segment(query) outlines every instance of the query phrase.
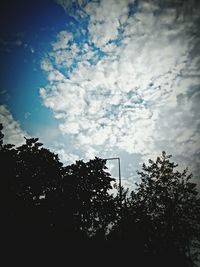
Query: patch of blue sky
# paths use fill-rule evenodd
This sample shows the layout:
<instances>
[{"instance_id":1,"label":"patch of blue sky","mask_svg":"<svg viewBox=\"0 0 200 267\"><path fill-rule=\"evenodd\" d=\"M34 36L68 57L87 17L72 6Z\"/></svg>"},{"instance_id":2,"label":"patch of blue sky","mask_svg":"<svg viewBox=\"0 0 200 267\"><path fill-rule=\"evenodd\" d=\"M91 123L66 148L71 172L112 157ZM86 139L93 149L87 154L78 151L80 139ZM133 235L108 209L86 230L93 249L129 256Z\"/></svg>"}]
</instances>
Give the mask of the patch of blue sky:
<instances>
[{"instance_id":1,"label":"patch of blue sky","mask_svg":"<svg viewBox=\"0 0 200 267\"><path fill-rule=\"evenodd\" d=\"M137 105L140 104L138 105L145 107L147 106L146 100L145 102L144 98L141 98L143 97L139 95L135 90L132 90L128 92L127 95L128 99L132 102L130 104L126 104L126 106L124 107L129 108L134 108L136 104Z\"/></svg>"},{"instance_id":2,"label":"patch of blue sky","mask_svg":"<svg viewBox=\"0 0 200 267\"><path fill-rule=\"evenodd\" d=\"M75 71L78 65L81 61L83 56L87 53L84 49L84 45L88 45L89 49L94 53L92 57L87 59L88 62L92 65L96 64L100 59L107 55L107 53L103 51L99 48L95 46L95 45L91 40L88 30L88 18L83 17L80 21L74 21L70 23L70 27L68 27L68 31L72 33L73 35L73 40L69 42L69 46L70 47L71 47L74 43L79 49L75 57L73 57L72 62L66 69L66 66L62 66L62 64L58 65L55 64L55 61L52 62L54 66L60 70L67 78L70 78L70 74L74 71ZM70 48L69 49L67 50L70 51Z\"/></svg>"},{"instance_id":3,"label":"patch of blue sky","mask_svg":"<svg viewBox=\"0 0 200 267\"><path fill-rule=\"evenodd\" d=\"M22 23L25 19L19 17L18 20L21 20L16 27L5 36L9 40L9 44L16 43L16 36L20 37L21 44L16 46L11 46L8 54L1 50L1 61L0 65L2 70L1 75L1 91L5 89L6 93L1 95L1 104L5 104L10 110L14 117L29 134L34 134L34 124L43 127L46 125L54 125L58 124L52 115L51 111L43 106L39 93L39 88L46 84L46 76L41 72L40 65L41 60L45 53L47 53L51 47L51 44L58 32L71 23L74 19L67 15L61 7L51 2L46 3L44 4L39 2L40 8L32 10L32 16L29 18L26 16L26 23ZM19 36L18 32L24 33Z\"/></svg>"},{"instance_id":4,"label":"patch of blue sky","mask_svg":"<svg viewBox=\"0 0 200 267\"><path fill-rule=\"evenodd\" d=\"M28 24L28 29L25 25L25 30L29 30L30 28L30 32L31 36L34 32L39 33L37 32L41 30L47 31L51 30L52 32L55 31L55 32L63 29L63 27L67 25L74 18L72 18L64 11L60 5L56 4L56 2L52 1L40 1L36 4L37 5L33 4L34 8L32 8L32 12L31 10L32 15Z\"/></svg>"},{"instance_id":5,"label":"patch of blue sky","mask_svg":"<svg viewBox=\"0 0 200 267\"><path fill-rule=\"evenodd\" d=\"M134 15L138 10L139 2L139 0L136 0L131 3L129 3L129 8L128 15L129 17Z\"/></svg>"},{"instance_id":6,"label":"patch of blue sky","mask_svg":"<svg viewBox=\"0 0 200 267\"><path fill-rule=\"evenodd\" d=\"M71 21L70 25L69 23L69 28L70 32L72 32L74 37L74 41L79 45L83 44L84 42L88 40L88 18L85 17L80 20L81 21L74 20L76 21Z\"/></svg>"},{"instance_id":7,"label":"patch of blue sky","mask_svg":"<svg viewBox=\"0 0 200 267\"><path fill-rule=\"evenodd\" d=\"M119 113L119 111L121 108L122 107L121 104L117 104L109 106L109 110L108 108L106 116L107 115L108 116L113 115L111 116L116 116L117 117Z\"/></svg>"},{"instance_id":8,"label":"patch of blue sky","mask_svg":"<svg viewBox=\"0 0 200 267\"><path fill-rule=\"evenodd\" d=\"M143 98L139 95L137 91L133 90L129 90L131 91L127 92L127 95L129 99L133 98L139 101L139 102L143 102Z\"/></svg>"},{"instance_id":9,"label":"patch of blue sky","mask_svg":"<svg viewBox=\"0 0 200 267\"><path fill-rule=\"evenodd\" d=\"M35 71L33 70L34 66L32 59L32 55L29 53L28 55L24 55L25 51L18 52L13 59L13 61L10 60L5 70L7 74L11 77L10 79L6 78L6 83L5 81L8 96L7 99L3 99L5 105L6 104L16 119L19 120L22 125L25 124L28 126L27 123L35 120L39 123L41 121L45 122L50 120L51 116L47 116L46 108L41 105L41 101L38 92L41 85L45 83L45 79L41 72ZM25 115L27 113L31 113L27 121Z\"/></svg>"}]
</instances>

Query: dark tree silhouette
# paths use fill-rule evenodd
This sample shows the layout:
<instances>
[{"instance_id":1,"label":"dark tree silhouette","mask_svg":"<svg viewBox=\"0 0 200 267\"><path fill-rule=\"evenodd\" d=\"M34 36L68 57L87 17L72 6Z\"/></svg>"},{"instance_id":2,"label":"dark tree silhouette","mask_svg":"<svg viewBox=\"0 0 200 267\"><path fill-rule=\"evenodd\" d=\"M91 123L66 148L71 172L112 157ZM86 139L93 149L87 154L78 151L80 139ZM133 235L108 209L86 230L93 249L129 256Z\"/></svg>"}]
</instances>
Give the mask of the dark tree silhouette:
<instances>
[{"instance_id":1,"label":"dark tree silhouette","mask_svg":"<svg viewBox=\"0 0 200 267\"><path fill-rule=\"evenodd\" d=\"M193 266L200 240L200 224L199 226L200 204L196 184L191 181L192 175L187 173L187 168L182 173L174 169L178 166L170 161L170 157L164 151L161 157L158 157L156 161L149 160L150 165L143 164L142 171L137 173L141 176L141 183L137 185L137 189L131 193L131 197L127 201L127 206L125 215L122 219L122 232L126 239L134 239L142 251L148 255L154 255L155 259L162 259L162 263L164 261L171 266L176 266L175 262L184 266Z\"/></svg>"},{"instance_id":2,"label":"dark tree silhouette","mask_svg":"<svg viewBox=\"0 0 200 267\"><path fill-rule=\"evenodd\" d=\"M142 181L136 185L136 189L131 192L126 188L114 185L118 192L115 196L110 191L113 187L114 180L107 171L106 160L96 158L87 162L80 160L69 166L64 166L59 160L58 156L47 149L39 142L38 138L25 139L25 144L18 147L3 143L2 125L0 123L0 161L2 210L1 214L3 224L1 237L4 243L15 244L15 248L22 244L30 248L33 243L35 248L42 244L44 248L49 244L64 244L63 249L70 246L78 253L83 250L88 256L93 252L96 256L100 250L113 262L127 264L133 255L135 264L142 266L176 266L187 267L194 266L199 251L200 237L200 202L196 184L192 182L192 176L186 169L182 172L176 170L177 165L169 160L172 158L164 153L154 161L149 159L149 165L143 164L142 171L138 173ZM95 250L97 244L102 244L99 248ZM86 243L91 245L88 250ZM121 199L118 195L121 190ZM78 251L77 245L81 244Z\"/></svg>"},{"instance_id":3,"label":"dark tree silhouette","mask_svg":"<svg viewBox=\"0 0 200 267\"><path fill-rule=\"evenodd\" d=\"M1 132L1 149L0 147L1 172L4 176L2 181L6 184L2 187L7 198L5 210L7 215L3 217L7 218L5 224L8 231L8 236L19 238L23 236L31 239L44 239L50 236L56 236L63 239L76 240L85 240L89 238L104 240L109 226L115 219L115 204L113 195L108 192L112 188L111 183L114 180L106 170L106 161L101 159L96 158L88 162L78 161L76 163L66 167L60 162L57 155L42 147L42 144L38 142L38 138L25 139L25 144L18 147L11 145L3 145L3 135Z\"/></svg>"},{"instance_id":4,"label":"dark tree silhouette","mask_svg":"<svg viewBox=\"0 0 200 267\"><path fill-rule=\"evenodd\" d=\"M39 239L46 238L45 234L47 234L52 224L52 212L56 203L56 198L59 194L58 191L61 191L62 167L62 163L59 163L58 156L48 150L49 149L42 148L42 144L38 142L38 138L32 138L30 139L26 139L26 143L20 147L14 148L12 146L4 145L1 150L1 162L4 162L1 166L1 171L5 176L6 186L3 187L9 199L6 203L7 213L7 222L8 236L18 238ZM54 203L49 201L48 194L54 194Z\"/></svg>"},{"instance_id":5,"label":"dark tree silhouette","mask_svg":"<svg viewBox=\"0 0 200 267\"><path fill-rule=\"evenodd\" d=\"M108 225L115 220L115 208L113 199L113 195L109 193L109 190L112 189L111 182L114 180L106 170L106 161L98 158L93 159L88 162L78 161L76 163L69 166L65 167L65 175L63 181L63 189L67 198L66 203L69 203L69 207L73 207L73 215L74 223L75 227L85 233L89 237L104 238L107 230Z\"/></svg>"}]
</instances>

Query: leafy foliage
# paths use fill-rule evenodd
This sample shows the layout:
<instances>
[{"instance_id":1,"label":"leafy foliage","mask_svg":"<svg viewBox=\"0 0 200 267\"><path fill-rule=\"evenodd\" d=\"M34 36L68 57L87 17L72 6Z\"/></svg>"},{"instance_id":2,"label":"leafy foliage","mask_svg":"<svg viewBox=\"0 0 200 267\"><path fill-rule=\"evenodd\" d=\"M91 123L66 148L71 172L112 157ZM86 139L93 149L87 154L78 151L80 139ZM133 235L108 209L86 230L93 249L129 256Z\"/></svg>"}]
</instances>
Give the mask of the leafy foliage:
<instances>
[{"instance_id":1,"label":"leafy foliage","mask_svg":"<svg viewBox=\"0 0 200 267\"><path fill-rule=\"evenodd\" d=\"M200 201L196 184L191 181L192 175L187 173L187 168L182 172L175 170L177 165L170 161L171 156L163 152L161 157L158 157L155 162L149 159L149 166L143 163L142 171L137 173L141 176L141 183L137 185L136 190L132 192L127 202L128 204L124 212L124 216L121 222L121 230L125 239L136 241L135 247L140 246L145 253L168 259L173 258L173 262L176 258L183 261L184 266L189 266L195 261L200 239L200 227L199 223L200 219Z\"/></svg>"},{"instance_id":2,"label":"leafy foliage","mask_svg":"<svg viewBox=\"0 0 200 267\"><path fill-rule=\"evenodd\" d=\"M106 161L96 158L86 163L82 161L77 161L76 163L69 166L65 167L65 175L63 181L63 188L69 194L66 194L70 203L73 208L73 213L75 217L76 222L76 227L85 232L89 236L93 236L98 233L101 232L105 234L108 225L113 219L114 214L113 213L113 196L108 193L109 189L112 189L111 183L114 179L110 177L110 174L106 172Z\"/></svg>"},{"instance_id":3,"label":"leafy foliage","mask_svg":"<svg viewBox=\"0 0 200 267\"><path fill-rule=\"evenodd\" d=\"M198 225L200 206L196 184L191 181L192 175L187 173L187 168L182 172L177 171L174 169L178 166L170 161L170 157L163 151L161 158L159 156L156 161L149 160L150 166L143 165L143 172L138 172L141 177L142 183L138 186L136 196L137 204L145 213L152 227L152 231L149 242L150 247L153 243L157 248L163 242L163 249L171 249L173 248L178 250L182 253L190 253L188 250L190 246L190 242L194 242L197 238L196 234L199 230L199 223Z\"/></svg>"},{"instance_id":4,"label":"leafy foliage","mask_svg":"<svg viewBox=\"0 0 200 267\"><path fill-rule=\"evenodd\" d=\"M168 266L193 266L199 253L200 233L200 202L196 184L192 182L192 176L186 168L182 173L176 170L177 165L170 161L171 156L164 153L154 161L149 159L149 165L143 164L142 171L138 172L141 181L132 192L123 187L119 188L115 182L113 186L114 178L107 172L106 160L96 158L87 162L80 160L69 166L64 166L59 160L58 156L47 149L39 142L38 138L25 139L25 143L18 147L3 143L2 125L0 123L0 148L1 196L5 196L2 215L6 239L11 241L20 240L41 242L54 237L67 241L102 241L106 244L110 244L117 252L128 251L135 251L135 255L141 255L140 259L145 258L157 260L159 267L163 260L159 262L160 258L164 259ZM110 191L115 187L119 193L114 196Z\"/></svg>"}]
</instances>

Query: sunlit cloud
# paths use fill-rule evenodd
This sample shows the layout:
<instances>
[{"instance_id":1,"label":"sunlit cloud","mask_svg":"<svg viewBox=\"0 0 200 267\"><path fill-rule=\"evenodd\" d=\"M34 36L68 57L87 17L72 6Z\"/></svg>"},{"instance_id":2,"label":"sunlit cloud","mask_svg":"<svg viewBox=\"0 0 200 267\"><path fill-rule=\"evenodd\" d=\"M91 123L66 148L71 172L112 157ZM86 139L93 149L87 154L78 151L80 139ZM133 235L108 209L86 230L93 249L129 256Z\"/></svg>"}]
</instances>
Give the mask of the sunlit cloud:
<instances>
[{"instance_id":1,"label":"sunlit cloud","mask_svg":"<svg viewBox=\"0 0 200 267\"><path fill-rule=\"evenodd\" d=\"M64 135L72 137L77 147L84 151L85 157L97 155L102 156L106 153L127 153L134 159L136 154L141 156L141 160L157 155L163 150L173 154L180 164L184 166L189 165L194 172L198 172L200 150L199 137L199 110L198 106L200 94L199 63L200 57L196 52L198 42L194 34L197 30L197 20L198 8L190 9L188 5L180 6L177 1L173 6L169 0L159 5L158 1L142 1L136 2L128 1L102 1L98 2L76 1L77 11L73 11L69 1L59 1L68 13L88 21L87 28L88 35L82 43L75 40L76 32L61 31L52 45L52 49L46 57L41 61L41 67L47 74L48 84L40 90L40 95L45 106L53 110L55 118L59 120L59 129ZM130 172L125 169L125 176L130 177Z\"/></svg>"},{"instance_id":2,"label":"sunlit cloud","mask_svg":"<svg viewBox=\"0 0 200 267\"><path fill-rule=\"evenodd\" d=\"M19 123L14 119L12 115L8 109L5 105L0 105L0 122L2 123L3 127L3 131L4 137L3 142L4 140L4 144L8 144L21 145L25 141L24 137L29 137L27 133L22 129Z\"/></svg>"}]
</instances>

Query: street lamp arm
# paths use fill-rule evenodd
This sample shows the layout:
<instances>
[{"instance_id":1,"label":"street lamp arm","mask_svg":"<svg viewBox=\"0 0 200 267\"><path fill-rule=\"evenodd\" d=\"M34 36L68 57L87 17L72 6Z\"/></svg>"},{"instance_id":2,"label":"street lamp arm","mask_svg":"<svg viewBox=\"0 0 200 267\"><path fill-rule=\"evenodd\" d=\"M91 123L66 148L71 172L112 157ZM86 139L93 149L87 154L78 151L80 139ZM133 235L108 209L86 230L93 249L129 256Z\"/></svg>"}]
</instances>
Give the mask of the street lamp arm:
<instances>
[{"instance_id":1,"label":"street lamp arm","mask_svg":"<svg viewBox=\"0 0 200 267\"><path fill-rule=\"evenodd\" d=\"M112 157L114 158L104 158L104 160L115 160L115 159L119 160L121 158L117 157Z\"/></svg>"}]
</instances>

